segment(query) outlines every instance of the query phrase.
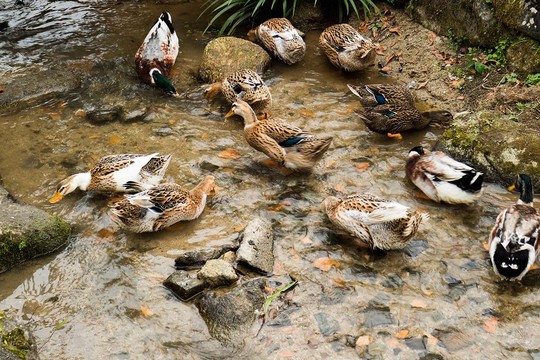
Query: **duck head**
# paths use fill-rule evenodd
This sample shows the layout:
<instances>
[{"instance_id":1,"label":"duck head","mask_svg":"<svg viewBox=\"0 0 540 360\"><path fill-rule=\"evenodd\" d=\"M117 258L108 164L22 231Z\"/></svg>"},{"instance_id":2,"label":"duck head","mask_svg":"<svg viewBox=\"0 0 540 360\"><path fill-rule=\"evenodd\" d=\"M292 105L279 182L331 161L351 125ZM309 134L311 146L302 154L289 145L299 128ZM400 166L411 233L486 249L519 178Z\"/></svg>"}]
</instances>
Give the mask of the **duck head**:
<instances>
[{"instance_id":1,"label":"duck head","mask_svg":"<svg viewBox=\"0 0 540 360\"><path fill-rule=\"evenodd\" d=\"M180 96L177 92L171 81L161 73L158 69L154 68L150 72L151 77L154 84L165 92L167 95L175 97L180 97Z\"/></svg>"},{"instance_id":2,"label":"duck head","mask_svg":"<svg viewBox=\"0 0 540 360\"><path fill-rule=\"evenodd\" d=\"M518 201L519 204L532 205L534 192L533 189L532 181L529 175L525 174L518 174L514 183L507 189L511 191L517 188L520 193L520 197Z\"/></svg>"},{"instance_id":3,"label":"duck head","mask_svg":"<svg viewBox=\"0 0 540 360\"><path fill-rule=\"evenodd\" d=\"M53 204L59 201L66 195L72 192L78 188L85 191L90 183L91 175L88 171L87 173L81 173L72 175L61 181L57 188L56 193L49 199L49 203Z\"/></svg>"}]
</instances>

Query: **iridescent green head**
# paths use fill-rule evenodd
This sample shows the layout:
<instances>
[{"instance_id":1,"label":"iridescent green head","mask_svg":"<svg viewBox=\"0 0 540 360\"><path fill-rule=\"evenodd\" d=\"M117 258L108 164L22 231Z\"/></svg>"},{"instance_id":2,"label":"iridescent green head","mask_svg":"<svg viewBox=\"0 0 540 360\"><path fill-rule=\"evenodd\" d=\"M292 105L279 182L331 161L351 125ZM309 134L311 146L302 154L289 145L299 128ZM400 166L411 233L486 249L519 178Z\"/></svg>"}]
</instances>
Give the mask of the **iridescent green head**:
<instances>
[{"instance_id":1,"label":"iridescent green head","mask_svg":"<svg viewBox=\"0 0 540 360\"><path fill-rule=\"evenodd\" d=\"M152 69L150 73L156 86L163 90L166 94L170 96L179 97L179 95L176 90L171 81L166 77L157 69Z\"/></svg>"}]
</instances>

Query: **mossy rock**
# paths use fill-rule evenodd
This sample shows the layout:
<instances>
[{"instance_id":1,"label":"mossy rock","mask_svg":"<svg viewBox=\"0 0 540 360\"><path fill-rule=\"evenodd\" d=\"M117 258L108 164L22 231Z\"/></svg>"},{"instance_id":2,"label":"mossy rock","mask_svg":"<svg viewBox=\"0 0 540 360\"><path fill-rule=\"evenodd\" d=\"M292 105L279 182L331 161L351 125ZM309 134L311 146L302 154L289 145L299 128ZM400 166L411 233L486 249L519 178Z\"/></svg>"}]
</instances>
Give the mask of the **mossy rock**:
<instances>
[{"instance_id":1,"label":"mossy rock","mask_svg":"<svg viewBox=\"0 0 540 360\"><path fill-rule=\"evenodd\" d=\"M506 56L508 65L512 70L525 75L540 72L540 42L530 39L520 39L511 44L511 46L507 49Z\"/></svg>"},{"instance_id":2,"label":"mossy rock","mask_svg":"<svg viewBox=\"0 0 540 360\"><path fill-rule=\"evenodd\" d=\"M246 40L234 37L220 37L209 42L205 48L203 53L203 57L199 69L199 76L201 80L211 83L216 82L221 82L225 76L232 72L244 69L250 69L260 74L266 70L270 63L271 59L268 53L258 45Z\"/></svg>"},{"instance_id":3,"label":"mossy rock","mask_svg":"<svg viewBox=\"0 0 540 360\"><path fill-rule=\"evenodd\" d=\"M535 2L524 0L493 0L493 4L496 18L510 28L518 31L535 39L540 40L540 12L537 3Z\"/></svg>"},{"instance_id":4,"label":"mossy rock","mask_svg":"<svg viewBox=\"0 0 540 360\"><path fill-rule=\"evenodd\" d=\"M7 319L6 313L0 309L0 359L5 360L20 359L27 360L38 359L36 346L32 335L27 331L22 328L17 326L14 321Z\"/></svg>"},{"instance_id":5,"label":"mossy rock","mask_svg":"<svg viewBox=\"0 0 540 360\"><path fill-rule=\"evenodd\" d=\"M522 121L515 121L509 116L493 111L481 111L481 112L457 119L441 136L435 147L448 153L458 160L471 164L486 174L488 181L496 182L506 185L511 184L518 173L526 173L532 176L535 188L540 189L540 130L537 125L532 122Z\"/></svg>"},{"instance_id":6,"label":"mossy rock","mask_svg":"<svg viewBox=\"0 0 540 360\"><path fill-rule=\"evenodd\" d=\"M34 207L15 202L5 189L0 187L0 272L3 272L24 261L53 251L66 243L71 233L71 226L58 216L49 214L44 211Z\"/></svg>"}]
</instances>

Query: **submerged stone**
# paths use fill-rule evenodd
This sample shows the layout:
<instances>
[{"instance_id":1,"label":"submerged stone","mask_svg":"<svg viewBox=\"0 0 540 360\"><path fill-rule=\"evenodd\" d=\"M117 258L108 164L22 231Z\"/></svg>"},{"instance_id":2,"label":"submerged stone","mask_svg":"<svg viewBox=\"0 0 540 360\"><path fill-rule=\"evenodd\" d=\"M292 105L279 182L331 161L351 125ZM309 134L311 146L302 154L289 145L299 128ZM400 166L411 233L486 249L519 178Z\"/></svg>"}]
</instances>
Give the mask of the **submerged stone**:
<instances>
[{"instance_id":1,"label":"submerged stone","mask_svg":"<svg viewBox=\"0 0 540 360\"><path fill-rule=\"evenodd\" d=\"M364 326L368 328L372 328L378 326L389 325L393 325L395 321L392 316L388 307L372 307L368 308L364 311L365 315Z\"/></svg>"},{"instance_id":2,"label":"submerged stone","mask_svg":"<svg viewBox=\"0 0 540 360\"><path fill-rule=\"evenodd\" d=\"M202 59L199 68L199 77L204 81L212 83L215 82L220 82L230 73L244 69L250 69L260 74L264 72L270 63L271 59L266 51L258 45L246 40L234 37L219 37L209 42L204 50Z\"/></svg>"},{"instance_id":3,"label":"submerged stone","mask_svg":"<svg viewBox=\"0 0 540 360\"><path fill-rule=\"evenodd\" d=\"M249 333L249 330L256 318L256 310L261 309L265 300L264 288L265 282L263 278L259 278L245 283L226 293L214 291L205 293L196 304L202 317L206 323L210 334L215 338L223 342L236 344L240 344Z\"/></svg>"},{"instance_id":4,"label":"submerged stone","mask_svg":"<svg viewBox=\"0 0 540 360\"><path fill-rule=\"evenodd\" d=\"M97 125L101 125L119 120L121 120L123 115L123 108L119 106L105 105L101 107L96 109L92 109L86 110L86 116L89 121L93 124Z\"/></svg>"},{"instance_id":5,"label":"submerged stone","mask_svg":"<svg viewBox=\"0 0 540 360\"><path fill-rule=\"evenodd\" d=\"M220 259L213 259L206 262L206 263L197 274L197 278L214 287L231 284L238 280L238 276L235 271L232 265L228 262L224 260Z\"/></svg>"},{"instance_id":6,"label":"submerged stone","mask_svg":"<svg viewBox=\"0 0 540 360\"><path fill-rule=\"evenodd\" d=\"M186 268L202 266L206 262L212 259L216 259L228 252L236 250L239 246L239 241L237 237L231 237L230 240L225 241L222 245L216 246L191 250L184 250L179 254L175 260L175 266L178 268Z\"/></svg>"},{"instance_id":7,"label":"submerged stone","mask_svg":"<svg viewBox=\"0 0 540 360\"><path fill-rule=\"evenodd\" d=\"M413 258L415 258L426 250L428 246L428 244L426 240L411 240L402 251L409 256Z\"/></svg>"},{"instance_id":8,"label":"submerged stone","mask_svg":"<svg viewBox=\"0 0 540 360\"><path fill-rule=\"evenodd\" d=\"M177 270L167 278L164 282L165 286L170 289L184 301L188 300L205 289L206 285L203 281L191 275L189 272L181 270Z\"/></svg>"},{"instance_id":9,"label":"submerged stone","mask_svg":"<svg viewBox=\"0 0 540 360\"><path fill-rule=\"evenodd\" d=\"M340 328L339 322L331 317L330 315L323 313L318 313L314 315L320 331L322 335L327 336L336 333Z\"/></svg>"},{"instance_id":10,"label":"submerged stone","mask_svg":"<svg viewBox=\"0 0 540 360\"><path fill-rule=\"evenodd\" d=\"M240 246L237 251L237 260L247 264L266 273L272 273L274 263L273 246L274 238L271 224L268 220L260 218L254 218L245 228Z\"/></svg>"}]
</instances>

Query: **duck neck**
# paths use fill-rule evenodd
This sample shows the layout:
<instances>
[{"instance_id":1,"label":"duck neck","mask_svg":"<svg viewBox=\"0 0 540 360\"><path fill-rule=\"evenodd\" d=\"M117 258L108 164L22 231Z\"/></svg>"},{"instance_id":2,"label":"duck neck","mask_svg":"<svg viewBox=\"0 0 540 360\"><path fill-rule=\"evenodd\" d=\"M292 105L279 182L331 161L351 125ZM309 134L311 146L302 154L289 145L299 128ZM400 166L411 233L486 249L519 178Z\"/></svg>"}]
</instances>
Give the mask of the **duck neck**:
<instances>
[{"instance_id":1,"label":"duck neck","mask_svg":"<svg viewBox=\"0 0 540 360\"><path fill-rule=\"evenodd\" d=\"M242 116L244 120L244 127L245 129L253 127L253 126L259 122L259 121L253 109L249 108L249 112L247 109L242 115Z\"/></svg>"},{"instance_id":2,"label":"duck neck","mask_svg":"<svg viewBox=\"0 0 540 360\"><path fill-rule=\"evenodd\" d=\"M533 202L533 187L530 178L522 178L520 183L519 186L520 193L520 197L517 203L532 206Z\"/></svg>"},{"instance_id":3,"label":"duck neck","mask_svg":"<svg viewBox=\"0 0 540 360\"><path fill-rule=\"evenodd\" d=\"M73 182L74 188L74 189L78 187L80 189L84 191L86 191L91 182L91 174L90 172L86 172L84 173L80 173L73 175L72 184Z\"/></svg>"},{"instance_id":4,"label":"duck neck","mask_svg":"<svg viewBox=\"0 0 540 360\"><path fill-rule=\"evenodd\" d=\"M203 180L194 188L189 193L193 196L201 198L205 198L215 186L214 179L213 177L208 177Z\"/></svg>"}]
</instances>

